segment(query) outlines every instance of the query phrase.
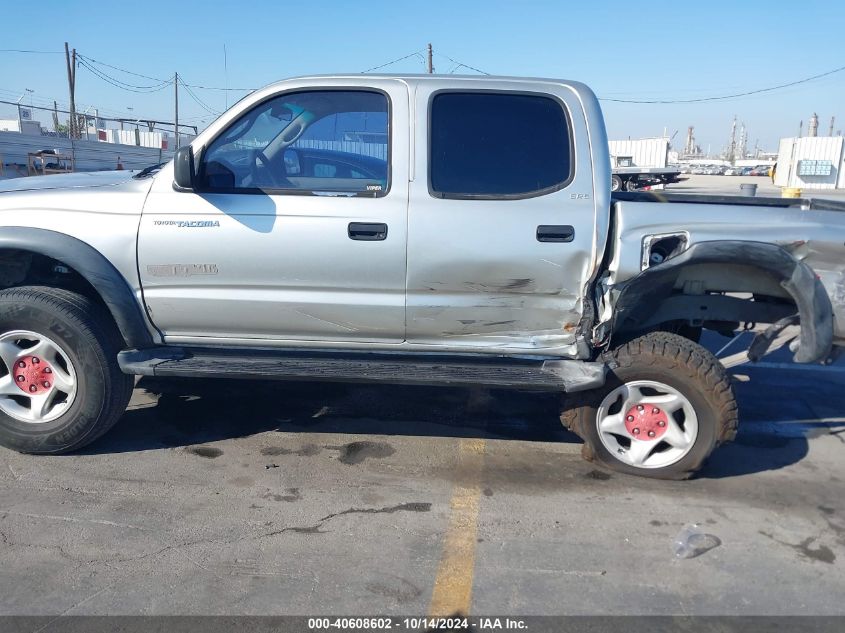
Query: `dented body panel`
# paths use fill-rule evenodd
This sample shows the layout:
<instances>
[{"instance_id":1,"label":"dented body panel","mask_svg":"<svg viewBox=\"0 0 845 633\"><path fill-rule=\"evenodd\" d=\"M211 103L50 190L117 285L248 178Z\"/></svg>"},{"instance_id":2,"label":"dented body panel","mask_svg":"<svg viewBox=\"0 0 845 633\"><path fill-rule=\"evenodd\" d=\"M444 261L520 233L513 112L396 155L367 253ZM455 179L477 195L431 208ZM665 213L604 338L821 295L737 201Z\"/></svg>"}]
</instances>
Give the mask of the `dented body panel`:
<instances>
[{"instance_id":1,"label":"dented body panel","mask_svg":"<svg viewBox=\"0 0 845 633\"><path fill-rule=\"evenodd\" d=\"M499 79L483 83L484 89L554 97L564 109L572 136L574 175L563 188L546 194L516 199L442 199L429 191L428 122L432 97L447 90L476 89L477 83L442 78L418 83L414 92L415 109L414 134L415 159L408 214L406 342L432 346L444 345L472 350L539 352L572 357L577 356L576 332L583 313L585 291L596 272L606 240L606 196L595 194L606 189L591 166L607 162L603 125L588 125L593 115L584 104L596 102L591 92L584 85L543 80ZM574 237L567 243L543 243L536 238L539 225L571 225Z\"/></svg>"},{"instance_id":2,"label":"dented body panel","mask_svg":"<svg viewBox=\"0 0 845 633\"><path fill-rule=\"evenodd\" d=\"M814 209L803 206L743 205L684 203L678 195L670 203L620 200L612 205L616 221L614 234L611 238L613 256L607 272L607 285L611 287L625 282L639 275L643 269L643 248L649 236L684 231L689 237L688 246L702 242L725 241L765 242L781 247L797 261L806 264L820 279L830 299L834 315L834 339L837 344L845 344L845 213L837 210ZM700 274L703 279L718 279L718 288L699 287L696 291L759 292L763 289L768 293L786 298L790 295L780 284L780 280L772 278L768 284L757 276L755 268L747 264L718 263L717 272ZM681 277L678 283L683 284L694 280Z\"/></svg>"}]
</instances>

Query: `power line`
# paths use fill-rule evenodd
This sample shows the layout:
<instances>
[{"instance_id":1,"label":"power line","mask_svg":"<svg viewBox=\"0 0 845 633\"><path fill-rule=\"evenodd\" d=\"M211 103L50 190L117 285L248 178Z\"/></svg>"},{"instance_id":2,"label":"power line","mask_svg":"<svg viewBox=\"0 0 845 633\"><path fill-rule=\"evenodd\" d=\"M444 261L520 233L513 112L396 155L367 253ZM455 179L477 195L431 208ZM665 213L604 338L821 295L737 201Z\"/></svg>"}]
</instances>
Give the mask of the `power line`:
<instances>
[{"instance_id":1,"label":"power line","mask_svg":"<svg viewBox=\"0 0 845 633\"><path fill-rule=\"evenodd\" d=\"M219 116L220 112L215 110L208 105L200 99L182 79L179 79L179 83L183 86L190 97L201 107L210 114L214 116Z\"/></svg>"},{"instance_id":2,"label":"power line","mask_svg":"<svg viewBox=\"0 0 845 633\"><path fill-rule=\"evenodd\" d=\"M361 71L361 74L367 73L376 70L383 68L415 56L418 56L424 63L425 59L423 56L422 51L416 51L409 54L377 66Z\"/></svg>"},{"instance_id":3,"label":"power line","mask_svg":"<svg viewBox=\"0 0 845 633\"><path fill-rule=\"evenodd\" d=\"M822 73L791 82L765 88L726 95L691 99L669 100L631 100L611 98L600 98L601 101L621 103L642 104L680 104L719 101L769 92L805 83L837 73L845 71L845 66L844 66Z\"/></svg>"},{"instance_id":4,"label":"power line","mask_svg":"<svg viewBox=\"0 0 845 633\"><path fill-rule=\"evenodd\" d=\"M86 61L110 68L128 74L158 82L173 81L171 80L166 80L138 73L100 61L77 52L77 57Z\"/></svg>"},{"instance_id":5,"label":"power line","mask_svg":"<svg viewBox=\"0 0 845 633\"><path fill-rule=\"evenodd\" d=\"M194 84L186 84L180 80L180 83L185 86L198 89L221 91L230 91L247 92L251 92L256 90L259 88L249 87L237 87L233 88L225 87L220 87L206 86Z\"/></svg>"},{"instance_id":6,"label":"power line","mask_svg":"<svg viewBox=\"0 0 845 633\"><path fill-rule=\"evenodd\" d=\"M464 63L458 61L446 55L441 54L437 54L447 59L456 65L449 73L453 73L460 68L466 68L484 75L490 75L490 73L480 69Z\"/></svg>"},{"instance_id":7,"label":"power line","mask_svg":"<svg viewBox=\"0 0 845 633\"><path fill-rule=\"evenodd\" d=\"M0 53L13 53L36 54L63 54L63 51L48 51L36 50L14 49L0 49Z\"/></svg>"},{"instance_id":8,"label":"power line","mask_svg":"<svg viewBox=\"0 0 845 633\"><path fill-rule=\"evenodd\" d=\"M124 73L167 84L172 83L172 79L163 79L139 73L106 63L78 53L78 57L84 59L88 62L92 62ZM197 89L225 91L252 91L257 88L236 88L208 86L193 84L187 84L180 80L181 85Z\"/></svg>"},{"instance_id":9,"label":"power line","mask_svg":"<svg viewBox=\"0 0 845 633\"><path fill-rule=\"evenodd\" d=\"M113 86L129 92L140 93L151 93L160 91L172 84L173 80L169 80L163 81L159 84L152 86L140 86L128 83L111 76L95 68L83 59L79 58L78 61L79 65L86 69L97 77Z\"/></svg>"}]
</instances>

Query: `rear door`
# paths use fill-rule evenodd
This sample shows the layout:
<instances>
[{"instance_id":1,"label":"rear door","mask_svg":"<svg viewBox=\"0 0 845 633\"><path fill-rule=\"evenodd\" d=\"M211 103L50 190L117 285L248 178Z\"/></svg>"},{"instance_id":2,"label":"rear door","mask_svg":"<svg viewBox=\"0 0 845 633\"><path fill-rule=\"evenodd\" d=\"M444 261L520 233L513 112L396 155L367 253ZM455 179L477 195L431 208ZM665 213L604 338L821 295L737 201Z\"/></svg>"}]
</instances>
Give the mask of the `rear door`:
<instances>
[{"instance_id":1,"label":"rear door","mask_svg":"<svg viewBox=\"0 0 845 633\"><path fill-rule=\"evenodd\" d=\"M454 82L442 85L434 81L419 83L415 99L415 160L410 192L408 250L407 343L494 353L520 351L575 355L575 333L583 312L583 297L594 266L596 235L593 183L586 123L577 95L565 86L502 81L489 85L496 90L457 90Z\"/></svg>"},{"instance_id":2,"label":"rear door","mask_svg":"<svg viewBox=\"0 0 845 633\"><path fill-rule=\"evenodd\" d=\"M333 79L319 86L295 84L248 107L203 148L196 148L200 184L194 192L174 192L171 172L163 170L148 198L140 226L138 256L144 296L152 320L170 342L229 342L250 345L289 341L331 345L362 342L401 343L405 335L405 260L408 188L408 91L404 82L374 78L366 87Z\"/></svg>"}]
</instances>

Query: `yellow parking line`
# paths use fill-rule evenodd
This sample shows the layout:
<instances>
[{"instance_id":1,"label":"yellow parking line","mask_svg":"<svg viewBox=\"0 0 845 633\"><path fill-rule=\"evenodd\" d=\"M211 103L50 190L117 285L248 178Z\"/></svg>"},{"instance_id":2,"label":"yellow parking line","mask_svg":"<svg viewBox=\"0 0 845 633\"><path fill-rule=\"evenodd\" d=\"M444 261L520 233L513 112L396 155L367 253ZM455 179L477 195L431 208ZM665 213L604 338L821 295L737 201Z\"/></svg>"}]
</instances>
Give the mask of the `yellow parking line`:
<instances>
[{"instance_id":1,"label":"yellow parking line","mask_svg":"<svg viewBox=\"0 0 845 633\"><path fill-rule=\"evenodd\" d=\"M443 549L428 611L430 616L447 616L456 614L469 615L472 594L479 505L485 446L484 439L465 439L460 442L460 465L465 477L464 482L455 486L450 503L450 521L444 540Z\"/></svg>"}]
</instances>

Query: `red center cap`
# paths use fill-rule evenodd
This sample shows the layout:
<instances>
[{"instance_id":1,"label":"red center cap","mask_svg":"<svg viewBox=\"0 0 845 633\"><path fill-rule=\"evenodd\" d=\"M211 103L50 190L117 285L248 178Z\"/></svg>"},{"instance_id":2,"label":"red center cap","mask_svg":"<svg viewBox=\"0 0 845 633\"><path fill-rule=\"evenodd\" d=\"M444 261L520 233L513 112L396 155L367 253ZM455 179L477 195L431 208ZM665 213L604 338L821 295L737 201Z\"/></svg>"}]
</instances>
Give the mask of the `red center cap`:
<instances>
[{"instance_id":1,"label":"red center cap","mask_svg":"<svg viewBox=\"0 0 845 633\"><path fill-rule=\"evenodd\" d=\"M666 413L656 405L644 404L632 406L625 415L625 425L628 432L634 438L645 441L655 440L662 436L667 430L668 420Z\"/></svg>"},{"instance_id":2,"label":"red center cap","mask_svg":"<svg viewBox=\"0 0 845 633\"><path fill-rule=\"evenodd\" d=\"M49 363L38 357L32 356L19 358L15 363L13 373L13 378L18 387L25 393L29 395L38 395L49 391L53 385L53 370Z\"/></svg>"}]
</instances>

